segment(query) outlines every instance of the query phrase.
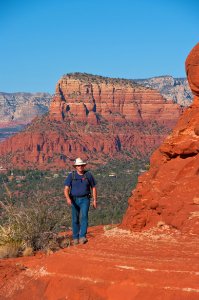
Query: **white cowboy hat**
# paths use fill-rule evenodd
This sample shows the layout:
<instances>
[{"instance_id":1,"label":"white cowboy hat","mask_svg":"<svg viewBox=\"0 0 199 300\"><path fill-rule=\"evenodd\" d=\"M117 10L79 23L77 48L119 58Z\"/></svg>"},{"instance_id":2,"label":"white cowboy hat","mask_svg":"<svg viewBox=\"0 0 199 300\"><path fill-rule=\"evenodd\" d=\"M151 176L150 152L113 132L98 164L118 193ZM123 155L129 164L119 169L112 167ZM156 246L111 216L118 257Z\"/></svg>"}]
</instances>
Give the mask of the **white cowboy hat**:
<instances>
[{"instance_id":1,"label":"white cowboy hat","mask_svg":"<svg viewBox=\"0 0 199 300\"><path fill-rule=\"evenodd\" d=\"M87 163L86 162L82 162L84 161L80 158L76 158L73 165L74 166L86 165Z\"/></svg>"}]
</instances>

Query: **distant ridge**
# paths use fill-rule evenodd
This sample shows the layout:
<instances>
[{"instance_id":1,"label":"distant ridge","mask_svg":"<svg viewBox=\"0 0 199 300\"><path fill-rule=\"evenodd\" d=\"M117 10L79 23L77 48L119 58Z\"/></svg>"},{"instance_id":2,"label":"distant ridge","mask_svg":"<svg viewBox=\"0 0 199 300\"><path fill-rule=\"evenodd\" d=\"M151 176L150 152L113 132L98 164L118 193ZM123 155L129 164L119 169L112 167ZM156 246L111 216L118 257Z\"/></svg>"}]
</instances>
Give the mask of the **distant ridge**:
<instances>
[{"instance_id":1,"label":"distant ridge","mask_svg":"<svg viewBox=\"0 0 199 300\"><path fill-rule=\"evenodd\" d=\"M51 101L52 97L49 93L27 93L23 92L11 93L0 92L0 124L3 125L3 123L17 123L26 124L30 122L34 117L41 115L47 112Z\"/></svg>"},{"instance_id":2,"label":"distant ridge","mask_svg":"<svg viewBox=\"0 0 199 300\"><path fill-rule=\"evenodd\" d=\"M171 100L175 103L177 103L183 106L188 106L192 103L193 99L192 93L188 84L188 82L186 78L173 78L172 76L166 75L167 76L162 76L154 77L146 79L140 79L134 80L134 81L147 87L157 89L167 100Z\"/></svg>"}]
</instances>

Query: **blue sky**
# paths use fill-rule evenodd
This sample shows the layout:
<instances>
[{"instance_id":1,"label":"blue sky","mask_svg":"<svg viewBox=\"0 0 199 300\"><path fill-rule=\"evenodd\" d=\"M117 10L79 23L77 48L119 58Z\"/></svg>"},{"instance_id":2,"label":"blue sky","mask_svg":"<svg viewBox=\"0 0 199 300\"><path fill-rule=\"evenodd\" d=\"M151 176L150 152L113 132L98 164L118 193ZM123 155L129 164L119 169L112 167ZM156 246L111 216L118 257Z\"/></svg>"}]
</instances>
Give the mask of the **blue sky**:
<instances>
[{"instance_id":1,"label":"blue sky","mask_svg":"<svg viewBox=\"0 0 199 300\"><path fill-rule=\"evenodd\" d=\"M191 49L199 40L199 1L193 0L87 0L0 0L0 7L0 92L54 92L56 83L62 75L71 72L84 72L112 77L133 78L147 78L155 76L170 75L177 77L185 77L184 64L187 55Z\"/></svg>"}]
</instances>

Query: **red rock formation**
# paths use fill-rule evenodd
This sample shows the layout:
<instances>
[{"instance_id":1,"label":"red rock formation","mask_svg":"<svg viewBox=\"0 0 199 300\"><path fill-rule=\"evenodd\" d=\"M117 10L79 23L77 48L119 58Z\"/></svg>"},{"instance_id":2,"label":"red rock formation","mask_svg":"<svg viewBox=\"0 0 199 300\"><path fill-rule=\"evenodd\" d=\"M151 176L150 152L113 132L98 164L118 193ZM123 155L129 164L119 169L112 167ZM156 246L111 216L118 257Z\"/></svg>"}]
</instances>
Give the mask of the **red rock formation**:
<instances>
[{"instance_id":1,"label":"red rock formation","mask_svg":"<svg viewBox=\"0 0 199 300\"><path fill-rule=\"evenodd\" d=\"M163 226L165 224L178 229L184 232L195 234L199 234L199 153L199 61L199 42L188 55L186 62L186 68L188 80L194 96L194 102L184 113L180 119L172 134L166 138L164 142L157 151L155 151L151 158L151 166L149 171L139 177L138 184L132 196L129 200L129 206L122 223L122 227L134 230L140 230L149 228L155 226Z\"/></svg>"},{"instance_id":2,"label":"red rock formation","mask_svg":"<svg viewBox=\"0 0 199 300\"><path fill-rule=\"evenodd\" d=\"M158 91L143 87L128 80L120 80L104 78L99 76L94 76L83 74L80 76L74 74L64 76L60 79L56 87L56 93L50 107L50 116L51 120L56 120L71 119L97 123L98 119L98 116L110 122L117 122L124 123L128 121L132 122L149 121L154 119L168 126L172 127L179 115L180 110L178 105L165 100Z\"/></svg>"},{"instance_id":3,"label":"red rock formation","mask_svg":"<svg viewBox=\"0 0 199 300\"><path fill-rule=\"evenodd\" d=\"M143 87L128 80L122 80L77 73L64 76L60 79L56 87L56 92L51 104L49 115L35 119L29 127L24 131L14 136L0 144L0 164L24 168L24 167L49 168L64 168L72 160L78 156L97 162L105 162L110 158L134 157L147 156L150 152L156 148L174 125L181 113L180 107L176 104L166 101L157 91Z\"/></svg>"}]
</instances>

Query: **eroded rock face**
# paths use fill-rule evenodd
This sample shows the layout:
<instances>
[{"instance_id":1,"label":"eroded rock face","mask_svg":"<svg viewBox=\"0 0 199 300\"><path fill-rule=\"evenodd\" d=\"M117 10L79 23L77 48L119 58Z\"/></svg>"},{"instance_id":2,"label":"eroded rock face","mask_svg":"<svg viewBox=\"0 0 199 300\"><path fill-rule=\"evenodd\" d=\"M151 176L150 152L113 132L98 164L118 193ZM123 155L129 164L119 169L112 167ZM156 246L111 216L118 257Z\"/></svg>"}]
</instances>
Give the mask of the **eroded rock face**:
<instances>
[{"instance_id":1,"label":"eroded rock face","mask_svg":"<svg viewBox=\"0 0 199 300\"><path fill-rule=\"evenodd\" d=\"M178 229L185 233L199 234L199 153L199 61L199 44L197 44L189 54L186 61L186 68L188 80L194 96L194 103L184 112L171 135L169 135L157 151L155 151L151 158L151 165L150 170L139 177L138 185L134 191L132 196L129 200L129 206L122 223L122 227L134 230L140 230L149 228L155 226L163 226L165 224Z\"/></svg>"},{"instance_id":2,"label":"eroded rock face","mask_svg":"<svg viewBox=\"0 0 199 300\"><path fill-rule=\"evenodd\" d=\"M116 158L145 157L158 146L174 125L182 112L182 107L163 98L159 92L139 85L129 80L114 79L79 73L65 75L61 78L56 86L56 91L50 106L50 111L48 115L35 119L27 129L0 144L0 164L24 168L28 167L47 168L63 168L78 156L92 161L98 163L104 163L111 158Z\"/></svg>"},{"instance_id":3,"label":"eroded rock face","mask_svg":"<svg viewBox=\"0 0 199 300\"><path fill-rule=\"evenodd\" d=\"M171 101L166 101L158 91L148 88L146 88L129 80L119 80L84 74L79 75L77 74L72 74L61 77L56 87L56 93L50 107L50 116L51 120L64 120L68 119L85 121L89 123L97 124L102 119L112 122L126 123L127 122L144 122L158 119L158 122L166 125L172 127L176 120L179 116L180 112L179 106Z\"/></svg>"}]
</instances>

